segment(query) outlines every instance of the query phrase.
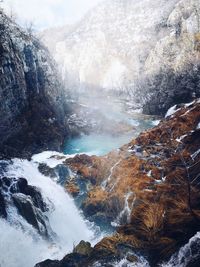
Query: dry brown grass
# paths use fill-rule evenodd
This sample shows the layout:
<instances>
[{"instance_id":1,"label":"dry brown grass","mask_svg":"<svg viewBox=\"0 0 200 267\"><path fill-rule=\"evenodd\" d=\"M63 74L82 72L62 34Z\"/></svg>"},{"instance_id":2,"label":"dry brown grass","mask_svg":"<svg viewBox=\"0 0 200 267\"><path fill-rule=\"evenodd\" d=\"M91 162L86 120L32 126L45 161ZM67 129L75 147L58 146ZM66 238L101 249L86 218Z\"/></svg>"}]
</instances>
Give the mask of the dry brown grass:
<instances>
[{"instance_id":1,"label":"dry brown grass","mask_svg":"<svg viewBox=\"0 0 200 267\"><path fill-rule=\"evenodd\" d=\"M157 240L162 236L162 232L164 228L165 220L165 209L163 204L152 202L153 203L143 202L135 208L132 214L131 223L133 226L132 230L134 234L140 238L145 237L145 238L148 242L153 243Z\"/></svg>"},{"instance_id":2,"label":"dry brown grass","mask_svg":"<svg viewBox=\"0 0 200 267\"><path fill-rule=\"evenodd\" d=\"M144 212L143 218L143 222L145 227L148 231L154 231L152 232L159 231L162 229L163 229L164 218L165 214L165 210L163 206L158 203L153 203L145 209L147 210L142 211Z\"/></svg>"},{"instance_id":3,"label":"dry brown grass","mask_svg":"<svg viewBox=\"0 0 200 267\"><path fill-rule=\"evenodd\" d=\"M101 202L107 199L108 197L108 192L104 191L101 187L96 187L91 191L89 192L88 196L87 201L94 203L97 202Z\"/></svg>"}]
</instances>

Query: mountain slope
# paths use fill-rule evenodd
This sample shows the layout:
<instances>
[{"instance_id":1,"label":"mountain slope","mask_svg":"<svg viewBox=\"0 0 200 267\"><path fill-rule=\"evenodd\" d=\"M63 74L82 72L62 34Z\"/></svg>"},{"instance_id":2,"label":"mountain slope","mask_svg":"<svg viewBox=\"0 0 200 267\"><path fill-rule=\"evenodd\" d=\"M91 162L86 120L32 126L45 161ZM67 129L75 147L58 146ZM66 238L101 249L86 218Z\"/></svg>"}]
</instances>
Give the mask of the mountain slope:
<instances>
[{"instance_id":1,"label":"mountain slope","mask_svg":"<svg viewBox=\"0 0 200 267\"><path fill-rule=\"evenodd\" d=\"M185 101L189 101L194 98L200 96L200 77L199 73L200 69L200 40L199 36L200 32L200 2L197 0L180 0L169 17L167 22L167 26L171 33L159 41L149 55L145 63L145 69L146 79L140 88L142 88L143 96L148 104L145 108L147 113L162 113L175 103L181 103ZM148 100L144 95L148 92Z\"/></svg>"},{"instance_id":2,"label":"mountain slope","mask_svg":"<svg viewBox=\"0 0 200 267\"><path fill-rule=\"evenodd\" d=\"M100 91L121 91L127 95L133 102L138 103L143 106L146 113L165 113L168 108L174 103L179 102L184 102L188 97L191 99L194 92L199 96L199 83L194 81L194 85L191 90L184 89L191 80L196 80L197 72L188 74L188 65L192 64L196 66L199 61L199 24L200 4L198 0L172 0L168 1L150 0L135 1L129 0L110 0L102 3L95 8L91 10L73 30L65 36L64 40L56 44L56 51L54 56L59 66L64 81L70 89L85 92L93 90ZM176 99L176 94L173 93L177 84L175 81L169 86L170 75L176 76L183 72L186 74L185 81L182 85L179 91L186 90L187 94L185 93ZM166 96L160 92L159 87L165 85L164 89L169 96L165 104ZM158 92L155 98L154 92ZM159 107L153 109L154 105ZM151 103L153 98L155 103Z\"/></svg>"}]
</instances>

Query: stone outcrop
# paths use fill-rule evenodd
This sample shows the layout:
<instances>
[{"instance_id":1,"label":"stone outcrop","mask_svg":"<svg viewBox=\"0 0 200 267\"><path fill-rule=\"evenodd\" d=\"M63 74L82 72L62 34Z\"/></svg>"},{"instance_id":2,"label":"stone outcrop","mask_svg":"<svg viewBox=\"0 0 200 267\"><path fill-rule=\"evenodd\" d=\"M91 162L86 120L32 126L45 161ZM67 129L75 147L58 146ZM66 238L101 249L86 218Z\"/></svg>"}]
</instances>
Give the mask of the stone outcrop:
<instances>
[{"instance_id":1,"label":"stone outcrop","mask_svg":"<svg viewBox=\"0 0 200 267\"><path fill-rule=\"evenodd\" d=\"M157 127L142 133L134 140L120 149L102 157L80 155L64 161L69 167L78 174L77 178L90 184L90 189L82 204L83 211L87 217L94 220L99 215L116 227L116 232L113 236L105 238L96 245L86 257L76 252L67 256L60 262L37 266L65 266L69 263L73 266L80 266L84 262L85 266L91 266L97 261L103 266L124 257L137 260L137 253L144 255L153 267L166 260L200 230L200 197L199 188L200 180L199 176L200 162L200 101L198 100L190 104L173 107L168 113L166 118ZM193 266L194 257L191 261L184 266Z\"/></svg>"},{"instance_id":2,"label":"stone outcrop","mask_svg":"<svg viewBox=\"0 0 200 267\"><path fill-rule=\"evenodd\" d=\"M1 152L7 155L18 156L25 150L35 152L41 149L58 149L62 142L64 137L67 133L67 128L65 115L68 111L68 106L66 101L66 97L63 93L63 87L59 80L59 76L56 69L54 62L51 58L47 49L34 37L30 34L26 33L21 29L0 10L0 99L1 103L0 112L0 142Z\"/></svg>"},{"instance_id":3,"label":"stone outcrop","mask_svg":"<svg viewBox=\"0 0 200 267\"><path fill-rule=\"evenodd\" d=\"M35 187L29 185L26 179L22 178L17 179L8 177L0 177L0 217L9 219L10 213L9 215L9 210L11 206L15 207L17 211L24 219L28 223L34 227L39 233L45 237L51 237L53 233L49 225L48 219L45 213L48 211L50 206L43 200L41 192ZM15 223L14 221L11 223Z\"/></svg>"}]
</instances>

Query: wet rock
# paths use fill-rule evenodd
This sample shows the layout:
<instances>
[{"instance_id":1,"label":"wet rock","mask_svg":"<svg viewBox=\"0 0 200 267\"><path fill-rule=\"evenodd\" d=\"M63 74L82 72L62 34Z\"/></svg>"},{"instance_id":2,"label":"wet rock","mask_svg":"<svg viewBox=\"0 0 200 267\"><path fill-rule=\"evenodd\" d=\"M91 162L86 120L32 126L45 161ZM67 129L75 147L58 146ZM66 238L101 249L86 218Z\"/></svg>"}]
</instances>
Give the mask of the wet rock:
<instances>
[{"instance_id":1,"label":"wet rock","mask_svg":"<svg viewBox=\"0 0 200 267\"><path fill-rule=\"evenodd\" d=\"M78 196L80 192L80 189L78 185L73 181L70 181L66 183L65 186L66 189L69 194L71 194L74 198Z\"/></svg>"},{"instance_id":2,"label":"wet rock","mask_svg":"<svg viewBox=\"0 0 200 267\"><path fill-rule=\"evenodd\" d=\"M0 217L6 218L7 216L6 208L4 198L0 190Z\"/></svg>"},{"instance_id":3,"label":"wet rock","mask_svg":"<svg viewBox=\"0 0 200 267\"><path fill-rule=\"evenodd\" d=\"M75 253L87 256L90 255L91 251L92 253L92 248L90 243L88 242L82 241L74 248L73 253Z\"/></svg>"},{"instance_id":4,"label":"wet rock","mask_svg":"<svg viewBox=\"0 0 200 267\"><path fill-rule=\"evenodd\" d=\"M15 181L10 188L10 192L13 193L21 193L25 195L30 196L35 206L43 211L43 212L48 211L48 208L42 197L41 193L38 188L34 187L35 186L30 186L25 178L20 178Z\"/></svg>"},{"instance_id":5,"label":"wet rock","mask_svg":"<svg viewBox=\"0 0 200 267\"><path fill-rule=\"evenodd\" d=\"M14 205L18 211L19 214L31 225L38 230L40 234L46 237L49 237L53 235L53 232L49 224L48 218L46 217L45 212L49 211L50 207L52 208L52 203L46 204L39 189L33 186L30 186L25 178L18 178L2 177L0 180L0 217L7 218L6 205Z\"/></svg>"},{"instance_id":6,"label":"wet rock","mask_svg":"<svg viewBox=\"0 0 200 267\"><path fill-rule=\"evenodd\" d=\"M42 262L35 265L35 267L61 267L60 262L58 260L52 261L54 260L46 260Z\"/></svg>"},{"instance_id":7,"label":"wet rock","mask_svg":"<svg viewBox=\"0 0 200 267\"><path fill-rule=\"evenodd\" d=\"M30 224L35 228L43 235L47 236L47 228L48 230L47 224L46 224L48 220L47 218L40 210L35 207L30 197L28 197L22 194L18 193L19 194L13 194L12 197L14 203L17 208L20 215Z\"/></svg>"},{"instance_id":8,"label":"wet rock","mask_svg":"<svg viewBox=\"0 0 200 267\"><path fill-rule=\"evenodd\" d=\"M10 179L6 177L3 177L1 180L3 185L7 187L10 187L11 183Z\"/></svg>"},{"instance_id":9,"label":"wet rock","mask_svg":"<svg viewBox=\"0 0 200 267\"><path fill-rule=\"evenodd\" d=\"M137 263L138 262L138 258L134 255L128 255L127 258L127 260L133 263Z\"/></svg>"},{"instance_id":10,"label":"wet rock","mask_svg":"<svg viewBox=\"0 0 200 267\"><path fill-rule=\"evenodd\" d=\"M58 182L62 185L64 185L66 181L68 181L71 177L71 173L68 166L67 166L60 164L56 166L55 169L54 168L56 174L58 178Z\"/></svg>"},{"instance_id":11,"label":"wet rock","mask_svg":"<svg viewBox=\"0 0 200 267\"><path fill-rule=\"evenodd\" d=\"M38 167L38 170L45 176L52 177L50 178L55 178L56 176L55 170L54 169L49 167L47 164L41 163L40 163Z\"/></svg>"},{"instance_id":12,"label":"wet rock","mask_svg":"<svg viewBox=\"0 0 200 267\"><path fill-rule=\"evenodd\" d=\"M59 266L64 267L66 266L71 267L75 267L88 266L87 261L87 256L81 254L75 253L74 253L67 255L60 263L61 265Z\"/></svg>"}]
</instances>

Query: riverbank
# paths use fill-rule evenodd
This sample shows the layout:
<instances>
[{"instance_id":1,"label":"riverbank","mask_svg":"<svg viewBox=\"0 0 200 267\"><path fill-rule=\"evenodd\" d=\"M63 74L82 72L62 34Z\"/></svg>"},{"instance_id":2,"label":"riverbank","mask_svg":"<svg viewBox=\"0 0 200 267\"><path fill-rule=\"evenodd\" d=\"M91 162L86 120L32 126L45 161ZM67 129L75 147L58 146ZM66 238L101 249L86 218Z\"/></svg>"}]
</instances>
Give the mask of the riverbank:
<instances>
[{"instance_id":1,"label":"riverbank","mask_svg":"<svg viewBox=\"0 0 200 267\"><path fill-rule=\"evenodd\" d=\"M105 238L96 245L88 255L84 255L80 264L77 253L65 257L58 265L52 261L53 266L63 266L68 263L80 266L84 261L85 266L94 266L94 262L99 262L100 266L110 263L112 267L114 262L125 257L130 260L129 254L133 255L132 260L140 262L142 256L146 258L151 266L156 266L167 260L193 237L199 229L200 214L199 207L199 172L200 140L199 123L200 105L198 100L190 104L174 107L167 115L166 119L160 122L158 126L141 134L135 139L118 150L112 152L105 156L98 157L96 156L78 155L63 161L64 165L69 166L76 174L73 179L74 185L81 191L77 178L89 184L89 191L81 206L86 217L106 221L116 228L116 233L110 237ZM182 256L182 258L176 258L171 266L189 266L189 262L196 259ZM37 266L49 266L44 263Z\"/></svg>"}]
</instances>

